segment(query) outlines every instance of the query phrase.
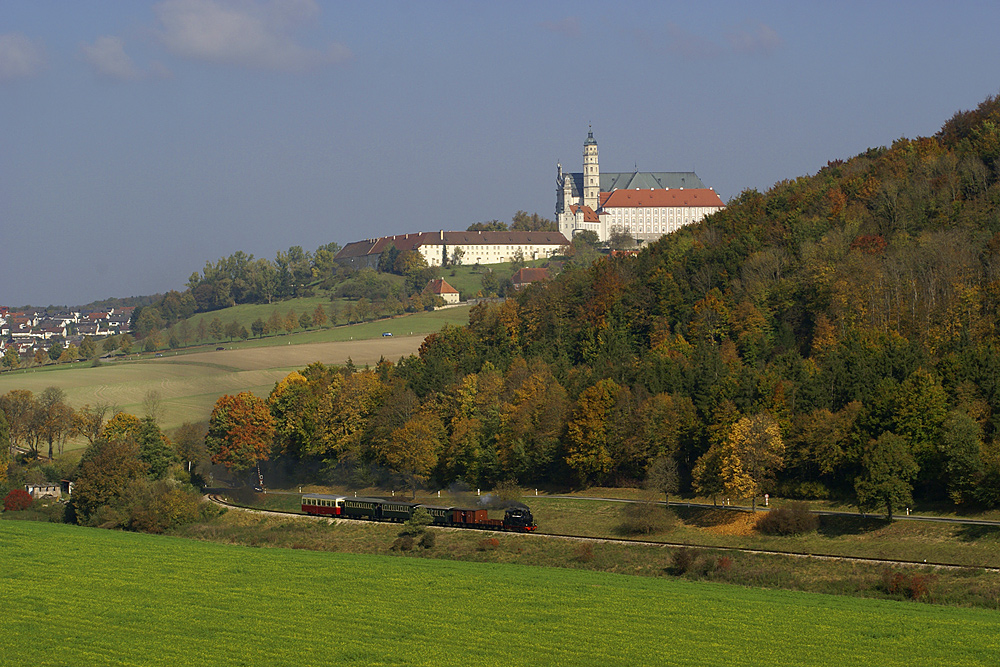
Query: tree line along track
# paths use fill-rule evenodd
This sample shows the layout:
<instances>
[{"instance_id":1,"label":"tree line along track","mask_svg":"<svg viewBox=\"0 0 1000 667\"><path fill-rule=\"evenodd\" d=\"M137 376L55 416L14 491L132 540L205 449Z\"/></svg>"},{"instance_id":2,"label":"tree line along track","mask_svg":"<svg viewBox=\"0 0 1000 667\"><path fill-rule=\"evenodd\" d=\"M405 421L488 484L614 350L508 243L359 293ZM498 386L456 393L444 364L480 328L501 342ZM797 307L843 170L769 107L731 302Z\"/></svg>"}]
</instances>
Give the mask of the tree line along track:
<instances>
[{"instance_id":1,"label":"tree line along track","mask_svg":"<svg viewBox=\"0 0 1000 667\"><path fill-rule=\"evenodd\" d=\"M773 556L875 565L910 567L923 567L947 570L970 570L1000 573L1000 567L980 565L969 565L932 561L919 561L817 553L760 549L753 548L670 542L549 533L542 531L535 531L530 533L504 533L515 536L565 540L598 544L633 545L678 549L685 548L698 550ZM268 516L292 517L323 520L340 523L367 523L360 520L313 516L299 512L284 510L267 510L234 504L222 498L217 494L210 494L205 497L213 503L236 510ZM434 527L443 530L469 530L465 528L452 527Z\"/></svg>"}]
</instances>

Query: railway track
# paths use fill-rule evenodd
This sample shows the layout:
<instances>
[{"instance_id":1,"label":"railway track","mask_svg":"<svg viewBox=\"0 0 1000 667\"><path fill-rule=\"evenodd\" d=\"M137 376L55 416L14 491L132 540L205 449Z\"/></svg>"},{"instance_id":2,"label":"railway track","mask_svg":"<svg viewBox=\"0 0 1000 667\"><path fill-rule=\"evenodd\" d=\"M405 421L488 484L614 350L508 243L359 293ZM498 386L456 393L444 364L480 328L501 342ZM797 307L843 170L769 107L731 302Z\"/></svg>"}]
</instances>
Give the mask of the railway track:
<instances>
[{"instance_id":1,"label":"railway track","mask_svg":"<svg viewBox=\"0 0 1000 667\"><path fill-rule=\"evenodd\" d=\"M925 567L952 571L973 570L1000 573L1000 567L968 565L941 562L875 558L856 556L734 547L618 538L602 538L590 536L548 533L541 530L529 533L512 532L503 534L517 536L564 540L597 544L639 545L663 548L681 548L761 555L770 555L796 558L878 565L887 565L907 567ZM206 498L216 504L241 511L264 515L324 520L335 523L365 523L354 519L341 519L329 517L316 517L298 512L278 510L265 510L233 504L217 494L209 494ZM449 527L435 527L441 530L468 530L467 528Z\"/></svg>"}]
</instances>

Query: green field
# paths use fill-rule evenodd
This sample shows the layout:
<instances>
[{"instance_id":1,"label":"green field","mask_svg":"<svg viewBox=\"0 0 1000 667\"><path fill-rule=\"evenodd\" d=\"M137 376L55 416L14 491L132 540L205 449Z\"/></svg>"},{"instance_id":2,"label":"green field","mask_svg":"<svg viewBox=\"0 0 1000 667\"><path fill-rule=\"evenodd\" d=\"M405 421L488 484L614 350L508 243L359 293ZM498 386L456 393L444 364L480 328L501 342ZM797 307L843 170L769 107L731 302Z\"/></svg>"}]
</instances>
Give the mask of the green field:
<instances>
[{"instance_id":1,"label":"green field","mask_svg":"<svg viewBox=\"0 0 1000 667\"><path fill-rule=\"evenodd\" d=\"M1000 648L1000 614L988 611L747 588L658 578L633 577L576 570L277 549L252 549L179 539L29 522L1 522L0 527L0 597L4 612L0 627L0 651L4 664L61 665L712 665L994 665Z\"/></svg>"},{"instance_id":2,"label":"green field","mask_svg":"<svg viewBox=\"0 0 1000 667\"><path fill-rule=\"evenodd\" d=\"M130 361L114 361L94 368L89 362L0 373L0 394L16 389L26 389L38 393L50 386L60 387L66 392L67 402L74 408L102 402L137 415L143 414L143 400L148 392L155 391L161 396L163 412L160 423L163 428L171 429L187 421L207 420L217 397L249 390L265 397L276 382L293 370L302 368L315 361L342 365L349 357L357 366L374 365L382 357L393 361L416 352L424 337L448 324L465 324L468 319L468 307L457 307L361 324L223 344L224 350L217 350L215 344L177 351L163 351L161 358L150 354L134 355ZM382 337L382 332L391 332L393 337Z\"/></svg>"}]
</instances>

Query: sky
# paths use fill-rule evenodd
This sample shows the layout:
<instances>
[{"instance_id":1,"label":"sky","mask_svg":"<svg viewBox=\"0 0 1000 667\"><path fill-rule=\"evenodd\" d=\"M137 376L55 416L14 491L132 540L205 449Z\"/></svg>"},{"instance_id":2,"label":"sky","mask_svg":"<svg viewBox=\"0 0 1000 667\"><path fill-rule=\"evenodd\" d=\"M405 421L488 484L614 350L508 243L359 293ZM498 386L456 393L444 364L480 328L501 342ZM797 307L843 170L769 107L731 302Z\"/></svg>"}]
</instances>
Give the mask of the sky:
<instances>
[{"instance_id":1,"label":"sky","mask_svg":"<svg viewBox=\"0 0 1000 667\"><path fill-rule=\"evenodd\" d=\"M604 171L694 171L727 202L748 187L764 191L780 180L814 173L826 164L905 137L932 136L950 116L1000 92L1000 2L666 2L476 2L318 2L314 0L0 0L0 306L82 305L100 299L182 290L191 274L237 250L273 260L277 252L405 232L464 229L476 221L510 220L518 209L554 218L556 164L581 172L583 143L592 128Z\"/></svg>"}]
</instances>

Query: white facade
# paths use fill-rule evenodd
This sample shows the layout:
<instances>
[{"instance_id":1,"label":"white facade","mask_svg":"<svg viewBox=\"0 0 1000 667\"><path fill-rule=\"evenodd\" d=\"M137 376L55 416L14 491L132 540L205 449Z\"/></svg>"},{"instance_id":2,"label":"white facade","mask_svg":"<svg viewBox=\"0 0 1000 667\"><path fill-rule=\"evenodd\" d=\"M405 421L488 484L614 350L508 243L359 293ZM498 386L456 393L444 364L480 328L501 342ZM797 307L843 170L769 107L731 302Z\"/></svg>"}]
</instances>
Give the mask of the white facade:
<instances>
[{"instance_id":1,"label":"white facade","mask_svg":"<svg viewBox=\"0 0 1000 667\"><path fill-rule=\"evenodd\" d=\"M561 165L557 165L557 190L556 215L560 232L569 239L583 230L593 231L603 243L616 231L627 231L638 241L649 242L724 208L724 204L714 191L705 187L694 172L642 172L601 174L599 166L597 144L591 131L584 145L583 173L563 173Z\"/></svg>"}]
</instances>

